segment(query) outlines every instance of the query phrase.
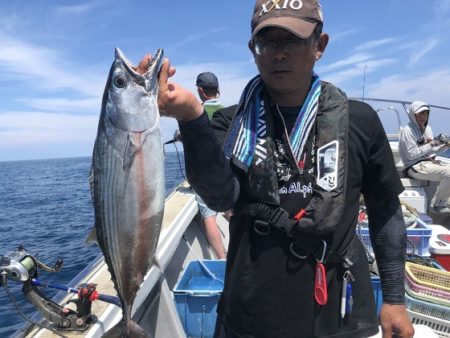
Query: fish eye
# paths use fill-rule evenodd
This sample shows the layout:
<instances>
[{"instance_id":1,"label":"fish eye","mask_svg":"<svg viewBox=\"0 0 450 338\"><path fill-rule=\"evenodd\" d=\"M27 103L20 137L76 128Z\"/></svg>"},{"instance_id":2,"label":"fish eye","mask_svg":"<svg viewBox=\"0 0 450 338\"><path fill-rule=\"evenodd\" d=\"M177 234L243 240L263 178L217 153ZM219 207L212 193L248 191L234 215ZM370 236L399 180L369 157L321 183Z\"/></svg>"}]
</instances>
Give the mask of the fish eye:
<instances>
[{"instance_id":1,"label":"fish eye","mask_svg":"<svg viewBox=\"0 0 450 338\"><path fill-rule=\"evenodd\" d=\"M116 78L115 76L114 82L115 86L119 88L124 88L126 85L126 79L122 76L117 76Z\"/></svg>"}]
</instances>

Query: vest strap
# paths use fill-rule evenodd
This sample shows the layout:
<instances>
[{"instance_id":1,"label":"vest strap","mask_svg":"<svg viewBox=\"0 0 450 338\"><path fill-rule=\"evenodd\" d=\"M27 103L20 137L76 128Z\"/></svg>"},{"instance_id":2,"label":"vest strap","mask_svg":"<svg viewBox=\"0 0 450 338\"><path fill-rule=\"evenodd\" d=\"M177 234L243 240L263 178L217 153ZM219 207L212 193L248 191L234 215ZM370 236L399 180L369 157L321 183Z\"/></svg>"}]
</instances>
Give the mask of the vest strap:
<instances>
[{"instance_id":1,"label":"vest strap","mask_svg":"<svg viewBox=\"0 0 450 338\"><path fill-rule=\"evenodd\" d=\"M329 263L340 263L344 260L334 252L331 248L327 248L322 239L317 236L300 231L297 226L299 221L291 217L289 213L280 207L259 202L255 202L245 206L242 212L253 218L254 231L260 235L268 235L273 228L286 233L288 237L292 238L292 242L290 249L293 255L299 258L305 258L311 255L318 260L323 259L325 251L325 261Z\"/></svg>"}]
</instances>

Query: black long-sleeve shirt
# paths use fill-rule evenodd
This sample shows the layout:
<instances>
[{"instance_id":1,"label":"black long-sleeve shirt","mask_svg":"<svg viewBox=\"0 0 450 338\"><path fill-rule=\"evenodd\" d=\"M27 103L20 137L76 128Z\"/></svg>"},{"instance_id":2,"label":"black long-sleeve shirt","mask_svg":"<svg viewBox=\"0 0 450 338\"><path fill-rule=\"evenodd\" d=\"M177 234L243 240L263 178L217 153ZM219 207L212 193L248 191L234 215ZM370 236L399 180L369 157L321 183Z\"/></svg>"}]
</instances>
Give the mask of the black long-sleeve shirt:
<instances>
[{"instance_id":1,"label":"black long-sleeve shirt","mask_svg":"<svg viewBox=\"0 0 450 338\"><path fill-rule=\"evenodd\" d=\"M349 163L350 184L356 184L347 189L359 189L365 195L369 216L371 238L382 282L383 298L385 302L395 304L402 304L404 300L404 260L406 231L399 202L397 195L401 192L403 188L393 165L392 155L382 127L375 112L362 103L350 101L350 113L349 138L350 160L359 161L353 166ZM232 208L239 195L239 181L229 162L225 157L222 150L222 146L235 106L216 112L211 123L205 114L195 120L180 124L184 145L188 180L211 208L218 211L224 211ZM388 186L389 190L378 191L377 185L383 187ZM342 242L346 240L341 238Z\"/></svg>"}]
</instances>

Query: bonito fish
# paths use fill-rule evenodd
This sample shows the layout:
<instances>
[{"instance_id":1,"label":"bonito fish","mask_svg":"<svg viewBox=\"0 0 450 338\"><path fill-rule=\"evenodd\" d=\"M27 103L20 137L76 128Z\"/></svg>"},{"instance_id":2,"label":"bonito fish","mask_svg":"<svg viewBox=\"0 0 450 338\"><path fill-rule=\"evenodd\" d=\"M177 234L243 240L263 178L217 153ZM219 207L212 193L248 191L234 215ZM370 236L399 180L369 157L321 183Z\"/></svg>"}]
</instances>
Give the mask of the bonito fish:
<instances>
[{"instance_id":1,"label":"bonito fish","mask_svg":"<svg viewBox=\"0 0 450 338\"><path fill-rule=\"evenodd\" d=\"M104 91L102 106L93 154L90 182L95 214L95 228L97 239L104 256L122 305L123 315L122 321L105 334L104 337L151 337L140 326L131 319L131 310L137 292L147 271L152 264L160 232L164 206L164 157L159 124L160 117L157 103L158 85L158 75L162 62L163 51L159 49L149 63L146 73L141 75L136 72L131 64L120 50L116 48L115 56Z\"/></svg>"}]
</instances>

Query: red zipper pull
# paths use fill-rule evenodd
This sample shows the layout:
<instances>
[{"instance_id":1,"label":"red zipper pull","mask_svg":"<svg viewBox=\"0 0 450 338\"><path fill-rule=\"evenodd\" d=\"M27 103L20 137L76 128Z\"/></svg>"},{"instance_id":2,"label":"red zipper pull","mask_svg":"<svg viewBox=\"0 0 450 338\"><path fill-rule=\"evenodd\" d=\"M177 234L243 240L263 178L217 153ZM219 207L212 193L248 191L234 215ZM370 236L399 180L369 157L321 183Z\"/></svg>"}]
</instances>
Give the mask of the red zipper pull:
<instances>
[{"instance_id":1,"label":"red zipper pull","mask_svg":"<svg viewBox=\"0 0 450 338\"><path fill-rule=\"evenodd\" d=\"M306 211L305 209L301 209L293 218L294 220L298 221L306 215Z\"/></svg>"},{"instance_id":2,"label":"red zipper pull","mask_svg":"<svg viewBox=\"0 0 450 338\"><path fill-rule=\"evenodd\" d=\"M318 304L322 305L326 305L328 296L327 289L326 271L322 262L318 261L316 264L315 271L315 276L314 295L316 300Z\"/></svg>"}]
</instances>

